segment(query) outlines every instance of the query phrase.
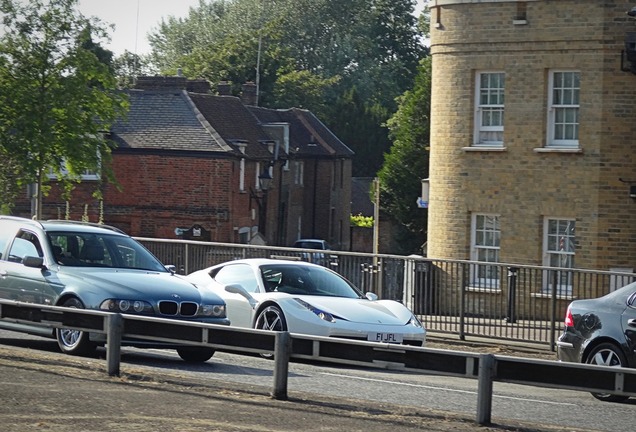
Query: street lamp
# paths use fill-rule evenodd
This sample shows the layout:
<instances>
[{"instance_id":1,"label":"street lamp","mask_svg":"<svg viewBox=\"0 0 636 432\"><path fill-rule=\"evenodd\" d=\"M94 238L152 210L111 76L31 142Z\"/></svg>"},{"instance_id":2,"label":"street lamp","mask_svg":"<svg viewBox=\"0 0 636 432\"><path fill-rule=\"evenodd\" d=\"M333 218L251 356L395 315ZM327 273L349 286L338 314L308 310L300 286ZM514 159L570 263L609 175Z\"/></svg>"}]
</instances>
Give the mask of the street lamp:
<instances>
[{"instance_id":1,"label":"street lamp","mask_svg":"<svg viewBox=\"0 0 636 432\"><path fill-rule=\"evenodd\" d=\"M270 173L270 168L271 164L267 164L264 168L262 173L258 176L259 186L263 193L261 201L259 203L259 231L264 235L266 234L266 230L267 200L268 191L272 183L273 178Z\"/></svg>"}]
</instances>

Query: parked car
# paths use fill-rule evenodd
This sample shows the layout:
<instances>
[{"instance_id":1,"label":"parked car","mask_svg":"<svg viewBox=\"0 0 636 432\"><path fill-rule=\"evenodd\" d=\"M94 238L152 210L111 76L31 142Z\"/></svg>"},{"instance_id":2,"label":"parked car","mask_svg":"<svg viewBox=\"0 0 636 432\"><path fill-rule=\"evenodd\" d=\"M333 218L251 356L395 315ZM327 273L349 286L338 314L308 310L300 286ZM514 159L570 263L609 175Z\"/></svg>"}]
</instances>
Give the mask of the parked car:
<instances>
[{"instance_id":1,"label":"parked car","mask_svg":"<svg viewBox=\"0 0 636 432\"><path fill-rule=\"evenodd\" d=\"M203 292L171 271L137 241L116 228L103 225L66 221L40 221L0 215L0 298L31 303L89 309L228 325L225 302L210 290ZM106 340L104 335L68 329L51 330L45 327L38 327L0 321L1 328L56 337L61 351L75 355L87 355ZM127 345L176 348L180 356L187 361L206 361L214 354L214 350L204 347L164 345L148 341L124 341Z\"/></svg>"},{"instance_id":2,"label":"parked car","mask_svg":"<svg viewBox=\"0 0 636 432\"><path fill-rule=\"evenodd\" d=\"M557 342L557 354L559 359L563 361L603 365L607 366L636 367L636 281L602 297L594 299L575 300L569 304L565 318L565 327ZM606 401L621 401L628 398L625 396L610 394L593 394L596 398Z\"/></svg>"},{"instance_id":3,"label":"parked car","mask_svg":"<svg viewBox=\"0 0 636 432\"><path fill-rule=\"evenodd\" d=\"M325 267L300 261L290 261L282 259L263 259L255 258L226 262L191 273L186 278L199 287L208 289L224 299L228 308L228 316L233 326L342 338L422 346L425 342L426 330L410 310L400 303L392 300L379 300L373 292L365 294L339 274Z\"/></svg>"},{"instance_id":4,"label":"parked car","mask_svg":"<svg viewBox=\"0 0 636 432\"><path fill-rule=\"evenodd\" d=\"M294 248L318 250L319 252L307 251L301 252L300 256L302 260L327 267L334 267L338 265L338 256L328 252L331 251L331 246L325 240L319 239L300 239L295 241L293 245Z\"/></svg>"}]
</instances>

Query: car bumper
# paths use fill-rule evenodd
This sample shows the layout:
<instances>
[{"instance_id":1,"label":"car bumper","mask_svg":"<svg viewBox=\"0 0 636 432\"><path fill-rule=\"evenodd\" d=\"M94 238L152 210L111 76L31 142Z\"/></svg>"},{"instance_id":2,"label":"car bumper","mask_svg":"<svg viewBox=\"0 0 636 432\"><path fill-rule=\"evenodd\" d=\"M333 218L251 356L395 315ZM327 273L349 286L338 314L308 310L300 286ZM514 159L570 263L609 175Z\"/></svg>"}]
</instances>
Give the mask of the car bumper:
<instances>
[{"instance_id":1,"label":"car bumper","mask_svg":"<svg viewBox=\"0 0 636 432\"><path fill-rule=\"evenodd\" d=\"M557 356L560 361L580 363L582 360L582 353L581 351L582 339L568 332L561 334L556 343L557 349Z\"/></svg>"}]
</instances>

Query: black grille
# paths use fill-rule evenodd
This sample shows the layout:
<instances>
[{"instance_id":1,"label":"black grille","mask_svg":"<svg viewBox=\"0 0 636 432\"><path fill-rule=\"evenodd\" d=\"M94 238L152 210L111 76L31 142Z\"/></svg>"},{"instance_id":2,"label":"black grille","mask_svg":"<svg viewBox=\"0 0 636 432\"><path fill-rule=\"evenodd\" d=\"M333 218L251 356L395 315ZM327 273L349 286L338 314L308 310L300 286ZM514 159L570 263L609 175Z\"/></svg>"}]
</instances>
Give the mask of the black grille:
<instances>
[{"instance_id":1,"label":"black grille","mask_svg":"<svg viewBox=\"0 0 636 432\"><path fill-rule=\"evenodd\" d=\"M159 310L162 315L177 315L178 311L178 303L174 301L160 301L159 304Z\"/></svg>"},{"instance_id":2,"label":"black grille","mask_svg":"<svg viewBox=\"0 0 636 432\"><path fill-rule=\"evenodd\" d=\"M196 315L198 310L198 304L194 302L186 302L178 303L175 301L159 301L159 310L162 315L176 316L177 315L186 316L190 317Z\"/></svg>"},{"instance_id":3,"label":"black grille","mask_svg":"<svg viewBox=\"0 0 636 432\"><path fill-rule=\"evenodd\" d=\"M197 303L189 302L182 302L180 306L180 311L182 316L195 316L197 312L198 308L198 304Z\"/></svg>"}]
</instances>

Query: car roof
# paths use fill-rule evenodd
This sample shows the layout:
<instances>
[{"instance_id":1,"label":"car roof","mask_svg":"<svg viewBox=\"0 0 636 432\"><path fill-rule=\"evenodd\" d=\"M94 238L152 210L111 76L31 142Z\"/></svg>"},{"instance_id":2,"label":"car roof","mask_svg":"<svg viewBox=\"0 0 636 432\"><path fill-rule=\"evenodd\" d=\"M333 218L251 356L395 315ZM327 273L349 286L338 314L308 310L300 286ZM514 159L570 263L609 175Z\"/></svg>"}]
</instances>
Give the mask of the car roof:
<instances>
[{"instance_id":1,"label":"car roof","mask_svg":"<svg viewBox=\"0 0 636 432\"><path fill-rule=\"evenodd\" d=\"M312 267L325 268L315 264L300 260L294 259L282 259L260 258L248 258L244 259L229 261L213 266L216 267L232 264L248 264L252 266L256 266L276 264L292 265Z\"/></svg>"},{"instance_id":2,"label":"car roof","mask_svg":"<svg viewBox=\"0 0 636 432\"><path fill-rule=\"evenodd\" d=\"M0 220L8 220L15 224L37 228L39 228L45 231L69 231L85 233L108 233L127 236L123 231L115 227L104 224L69 220L39 220L10 216L0 216Z\"/></svg>"}]
</instances>

